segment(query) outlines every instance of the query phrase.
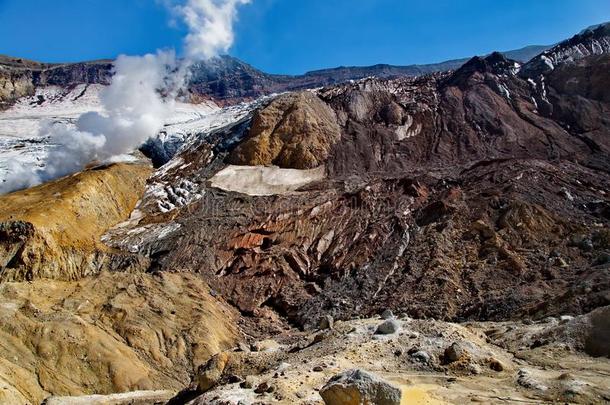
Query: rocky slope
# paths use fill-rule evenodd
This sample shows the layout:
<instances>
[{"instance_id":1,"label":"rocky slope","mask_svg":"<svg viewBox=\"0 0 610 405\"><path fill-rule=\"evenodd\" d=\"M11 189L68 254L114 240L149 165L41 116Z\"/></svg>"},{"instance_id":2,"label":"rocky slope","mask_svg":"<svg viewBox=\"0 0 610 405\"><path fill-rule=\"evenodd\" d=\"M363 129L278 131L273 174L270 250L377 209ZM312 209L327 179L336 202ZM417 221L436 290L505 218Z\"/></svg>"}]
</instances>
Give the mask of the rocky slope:
<instances>
[{"instance_id":1,"label":"rocky slope","mask_svg":"<svg viewBox=\"0 0 610 405\"><path fill-rule=\"evenodd\" d=\"M112 61L97 61L68 64L47 64L0 55L0 109L7 108L20 98L34 95L36 88L46 86L60 86L66 88L80 84L109 84L112 76Z\"/></svg>"},{"instance_id":2,"label":"rocky slope","mask_svg":"<svg viewBox=\"0 0 610 405\"><path fill-rule=\"evenodd\" d=\"M143 191L146 179L150 174L150 168L144 165L126 164L117 164L106 167L99 167L30 189L9 194L0 198L0 281L20 281L44 278L63 280L74 280L108 268L125 270L140 265L141 259L113 251L100 242L100 236L110 228L128 217Z\"/></svg>"},{"instance_id":3,"label":"rocky slope","mask_svg":"<svg viewBox=\"0 0 610 405\"><path fill-rule=\"evenodd\" d=\"M602 336L594 337L605 328L599 321L605 317L607 323L609 306L589 315L575 318L551 319L536 323L466 323L460 325L431 320L395 319L386 311L382 319L376 318L334 323L331 327L310 334L280 335L274 345L269 342L257 342L251 351L236 350L223 353L217 356L223 362L211 362L199 372L199 390L182 392L182 398L196 397L188 404L197 405L210 405L243 403L333 405L367 403L358 402L358 398L375 397L374 404L401 404L432 405L475 403L497 404L508 403L602 403L609 400L610 391L605 376L610 370L610 363L605 358L593 358L582 352L588 341L603 342ZM337 378L348 370L356 370L372 378L358 385ZM213 387L201 395L202 382ZM398 394L387 395L392 386ZM216 378L210 379L212 370L217 371Z\"/></svg>"},{"instance_id":4,"label":"rocky slope","mask_svg":"<svg viewBox=\"0 0 610 405\"><path fill-rule=\"evenodd\" d=\"M608 243L608 164L609 104L596 85L609 82L606 53L563 64L545 77L543 89L514 62L494 53L486 58L475 57L455 72L412 79L371 79L296 95L281 96L256 114L249 129L225 135L242 141L227 146L211 138L178 156L180 164L170 165L162 172L166 183L197 178L195 191L202 197L182 208L161 212L145 197L140 207L142 218L110 233L107 241L117 248L125 247L151 257L159 270L197 272L245 315L264 317L269 311L280 315L291 323L305 328L317 324L321 308L341 320L376 313L386 306L409 316L442 319L502 319L586 312L609 302ZM275 181L282 182L282 171L324 166L325 178L317 177L297 191L266 196L250 188L250 195L208 186L229 183L224 172L221 184L215 175L228 164L278 164ZM316 150L311 159L280 158L308 148ZM151 240L138 236L153 229L173 230ZM579 78L572 90L565 90L564 76ZM336 126L341 136L333 135Z\"/></svg>"},{"instance_id":5,"label":"rocky slope","mask_svg":"<svg viewBox=\"0 0 610 405\"><path fill-rule=\"evenodd\" d=\"M6 195L0 199L0 404L37 404L50 395L112 394L118 392L155 389L170 390L161 395L167 399L189 382L194 371L212 355L233 346L238 338L236 311L215 295L201 278L191 274L146 273L150 266L148 259L112 249L102 243L100 237L109 227L127 219L143 191L145 181L151 171L147 165L117 164L106 167L99 167L30 189Z\"/></svg>"},{"instance_id":6,"label":"rocky slope","mask_svg":"<svg viewBox=\"0 0 610 405\"><path fill-rule=\"evenodd\" d=\"M176 392L188 384L194 371L212 355L233 346L238 335L234 310L215 298L209 288L200 278L187 274L102 273L97 276L84 278L78 282L39 280L29 283L3 282L0 289L0 404L38 404L50 395L71 396L90 394L104 394L140 390L169 390Z\"/></svg>"},{"instance_id":7,"label":"rocky slope","mask_svg":"<svg viewBox=\"0 0 610 405\"><path fill-rule=\"evenodd\" d=\"M526 66L523 72L528 75L532 76L538 74L547 73L553 70L555 66L567 62L573 62L592 55L598 55L610 52L610 23L590 27L572 38L557 45L541 53L531 60Z\"/></svg>"}]
</instances>

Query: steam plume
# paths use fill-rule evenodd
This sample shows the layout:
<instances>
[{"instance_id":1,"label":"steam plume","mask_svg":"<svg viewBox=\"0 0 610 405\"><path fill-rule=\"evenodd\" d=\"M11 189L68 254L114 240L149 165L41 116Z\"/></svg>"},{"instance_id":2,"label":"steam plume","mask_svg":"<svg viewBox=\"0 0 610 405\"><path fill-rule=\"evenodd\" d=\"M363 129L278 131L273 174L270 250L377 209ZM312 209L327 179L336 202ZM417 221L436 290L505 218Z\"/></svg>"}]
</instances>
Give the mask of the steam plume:
<instances>
[{"instance_id":1,"label":"steam plume","mask_svg":"<svg viewBox=\"0 0 610 405\"><path fill-rule=\"evenodd\" d=\"M185 39L185 45L187 56L191 59L209 59L221 53L227 52L234 41L233 23L237 16L237 6L241 4L247 4L251 0L188 0L185 6L178 7L178 11L183 18L189 29L189 33Z\"/></svg>"},{"instance_id":2,"label":"steam plume","mask_svg":"<svg viewBox=\"0 0 610 405\"><path fill-rule=\"evenodd\" d=\"M130 153L150 137L155 136L162 128L165 121L174 111L174 98L186 81L190 64L197 60L208 59L228 50L234 41L233 23L237 17L237 5L249 3L250 0L187 0L185 4L174 8L190 30L184 41L187 59L178 64L173 51L160 51L142 56L119 56L114 65L115 72L110 86L104 89L100 95L103 111L83 113L74 125L43 123L38 136L49 137L52 145L46 157L44 167L39 169L28 167L14 163L10 165L7 179L0 183L0 194L36 185L80 170L93 161L111 161L120 159L121 155Z\"/></svg>"}]
</instances>

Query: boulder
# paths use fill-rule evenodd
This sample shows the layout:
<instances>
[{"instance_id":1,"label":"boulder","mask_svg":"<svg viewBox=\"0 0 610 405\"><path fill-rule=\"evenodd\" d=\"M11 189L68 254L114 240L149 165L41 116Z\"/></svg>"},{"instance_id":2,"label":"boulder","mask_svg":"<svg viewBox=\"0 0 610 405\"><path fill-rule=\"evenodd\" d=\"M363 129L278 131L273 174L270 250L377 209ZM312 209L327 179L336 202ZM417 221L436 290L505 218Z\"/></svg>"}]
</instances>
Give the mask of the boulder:
<instances>
[{"instance_id":1,"label":"boulder","mask_svg":"<svg viewBox=\"0 0 610 405\"><path fill-rule=\"evenodd\" d=\"M491 369L497 372L502 372L505 368L504 364L498 360L494 358L490 358L489 361L489 365Z\"/></svg>"},{"instance_id":2,"label":"boulder","mask_svg":"<svg viewBox=\"0 0 610 405\"><path fill-rule=\"evenodd\" d=\"M319 326L319 330L333 329L334 325L334 321L333 317L329 315L325 315L321 320Z\"/></svg>"},{"instance_id":3,"label":"boulder","mask_svg":"<svg viewBox=\"0 0 610 405\"><path fill-rule=\"evenodd\" d=\"M334 376L327 384L322 387L320 393L326 405L360 405L365 404L374 405L398 405L401 403L402 393L399 388L380 378L363 370L353 369Z\"/></svg>"},{"instance_id":4,"label":"boulder","mask_svg":"<svg viewBox=\"0 0 610 405\"><path fill-rule=\"evenodd\" d=\"M196 379L198 390L202 392L206 392L218 384L229 361L229 356L225 351L214 356L204 365L199 367L197 371Z\"/></svg>"},{"instance_id":5,"label":"boulder","mask_svg":"<svg viewBox=\"0 0 610 405\"><path fill-rule=\"evenodd\" d=\"M610 336L610 306L599 308L587 315L590 325L585 341L585 345L584 349L586 353L594 357L605 357L610 358L610 339L607 338Z\"/></svg>"},{"instance_id":6,"label":"boulder","mask_svg":"<svg viewBox=\"0 0 610 405\"><path fill-rule=\"evenodd\" d=\"M458 343L455 342L444 350L444 360L446 364L451 363L459 360L466 355L467 351Z\"/></svg>"},{"instance_id":7,"label":"boulder","mask_svg":"<svg viewBox=\"0 0 610 405\"><path fill-rule=\"evenodd\" d=\"M254 390L255 394L271 393L275 390L273 386L266 382L263 382L257 386Z\"/></svg>"},{"instance_id":8,"label":"boulder","mask_svg":"<svg viewBox=\"0 0 610 405\"><path fill-rule=\"evenodd\" d=\"M426 364L430 362L431 358L431 357L427 352L422 350L419 350L412 353L411 356L415 361Z\"/></svg>"},{"instance_id":9,"label":"boulder","mask_svg":"<svg viewBox=\"0 0 610 405\"><path fill-rule=\"evenodd\" d=\"M393 334L399 331L400 327L399 323L396 320L392 319L388 319L382 323L378 326L375 332L375 334L382 334L386 335L389 334Z\"/></svg>"},{"instance_id":10,"label":"boulder","mask_svg":"<svg viewBox=\"0 0 610 405\"><path fill-rule=\"evenodd\" d=\"M269 339L268 339L256 342L251 345L251 350L254 352L269 352L278 350L280 347L279 342L278 344L275 340Z\"/></svg>"}]
</instances>

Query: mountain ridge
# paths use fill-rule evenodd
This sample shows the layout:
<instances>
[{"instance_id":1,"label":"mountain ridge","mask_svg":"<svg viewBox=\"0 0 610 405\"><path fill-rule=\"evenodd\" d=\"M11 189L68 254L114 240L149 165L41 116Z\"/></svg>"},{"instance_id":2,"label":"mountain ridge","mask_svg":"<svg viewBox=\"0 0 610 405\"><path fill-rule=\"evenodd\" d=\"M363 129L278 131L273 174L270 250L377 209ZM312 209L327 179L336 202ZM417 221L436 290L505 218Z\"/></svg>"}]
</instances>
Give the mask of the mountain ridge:
<instances>
[{"instance_id":1,"label":"mountain ridge","mask_svg":"<svg viewBox=\"0 0 610 405\"><path fill-rule=\"evenodd\" d=\"M414 76L457 69L470 58L457 59L428 64L401 65L379 64L368 66L345 66L309 71L301 75L271 74L263 71L237 58L228 55L224 55L205 62L195 62L192 67L192 77L188 87L192 102L210 99L221 104L232 104L269 94L325 86L372 76L385 78L407 76ZM105 59L72 63L46 63L0 54L0 108L7 108L22 96L31 96L37 87L47 85L70 86L80 84L109 84L112 76L112 60ZM550 47L533 45L503 53L524 62Z\"/></svg>"}]
</instances>

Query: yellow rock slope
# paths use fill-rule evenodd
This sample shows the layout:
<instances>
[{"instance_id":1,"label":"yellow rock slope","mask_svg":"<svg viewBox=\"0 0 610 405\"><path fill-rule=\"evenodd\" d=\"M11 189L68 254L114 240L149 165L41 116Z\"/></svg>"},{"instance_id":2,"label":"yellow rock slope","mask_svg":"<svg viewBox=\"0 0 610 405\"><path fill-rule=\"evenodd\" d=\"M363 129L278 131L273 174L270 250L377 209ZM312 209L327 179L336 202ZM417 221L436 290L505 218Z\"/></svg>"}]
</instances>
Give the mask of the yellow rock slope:
<instances>
[{"instance_id":1,"label":"yellow rock slope","mask_svg":"<svg viewBox=\"0 0 610 405\"><path fill-rule=\"evenodd\" d=\"M103 272L96 276L70 282L39 280L32 282L7 282L0 284L0 404L37 404L50 395L70 396L92 394L107 394L138 390L161 389L177 391L188 385L197 366L207 361L213 354L229 348L235 343L237 334L234 310L210 295L208 286L197 276L186 274L136 274Z\"/></svg>"},{"instance_id":2,"label":"yellow rock slope","mask_svg":"<svg viewBox=\"0 0 610 405\"><path fill-rule=\"evenodd\" d=\"M61 280L74 280L86 275L94 274L106 268L112 261L114 268L127 269L134 266L140 259L122 254L116 254L100 242L101 235L112 226L127 218L143 192L146 180L151 170L148 166L131 164L116 164L89 170L39 186L0 197L0 280L20 281L41 278L49 278Z\"/></svg>"}]
</instances>

